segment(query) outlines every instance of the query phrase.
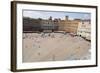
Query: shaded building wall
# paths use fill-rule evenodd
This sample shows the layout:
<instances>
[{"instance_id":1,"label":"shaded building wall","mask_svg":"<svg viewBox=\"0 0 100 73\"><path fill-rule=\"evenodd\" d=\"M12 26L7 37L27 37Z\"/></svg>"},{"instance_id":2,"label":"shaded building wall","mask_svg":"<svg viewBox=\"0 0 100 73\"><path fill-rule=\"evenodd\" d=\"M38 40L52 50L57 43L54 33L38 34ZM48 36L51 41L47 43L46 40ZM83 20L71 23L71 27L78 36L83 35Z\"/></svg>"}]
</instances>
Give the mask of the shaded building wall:
<instances>
[{"instance_id":1,"label":"shaded building wall","mask_svg":"<svg viewBox=\"0 0 100 73\"><path fill-rule=\"evenodd\" d=\"M40 19L36 19L24 17L23 20L23 32L29 32L40 31L49 30L54 31L58 30L58 24L55 24L53 20L49 19L51 20L46 20L42 19L38 18Z\"/></svg>"},{"instance_id":2,"label":"shaded building wall","mask_svg":"<svg viewBox=\"0 0 100 73\"><path fill-rule=\"evenodd\" d=\"M53 22L55 21L51 20L42 20L41 23L41 29L44 30L49 30L53 31L58 30L58 25Z\"/></svg>"},{"instance_id":3,"label":"shaded building wall","mask_svg":"<svg viewBox=\"0 0 100 73\"><path fill-rule=\"evenodd\" d=\"M29 18L24 17L23 20L23 31L25 32L29 31L27 32L36 31L40 30L41 26L40 21L42 20Z\"/></svg>"},{"instance_id":4,"label":"shaded building wall","mask_svg":"<svg viewBox=\"0 0 100 73\"><path fill-rule=\"evenodd\" d=\"M65 21L64 20L60 20L59 22L58 20L58 27L59 25L58 30L63 31L64 31L65 23Z\"/></svg>"},{"instance_id":5,"label":"shaded building wall","mask_svg":"<svg viewBox=\"0 0 100 73\"><path fill-rule=\"evenodd\" d=\"M46 30L55 31L59 31L57 30L61 31L65 31L70 33L74 33L77 34L77 32L79 21L73 20L68 20L68 18L66 15L65 20L57 19L54 20L50 19L46 20L42 19L38 19L28 18L23 18L23 29L24 33L26 31L42 31Z\"/></svg>"}]
</instances>

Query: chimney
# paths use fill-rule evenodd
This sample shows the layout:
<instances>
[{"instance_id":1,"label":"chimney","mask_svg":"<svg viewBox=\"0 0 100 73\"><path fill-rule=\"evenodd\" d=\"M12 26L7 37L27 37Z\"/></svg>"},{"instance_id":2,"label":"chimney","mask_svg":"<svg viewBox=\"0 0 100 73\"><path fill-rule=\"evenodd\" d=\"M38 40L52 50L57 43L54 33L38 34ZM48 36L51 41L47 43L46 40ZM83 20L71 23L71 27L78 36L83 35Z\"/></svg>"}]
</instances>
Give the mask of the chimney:
<instances>
[{"instance_id":1,"label":"chimney","mask_svg":"<svg viewBox=\"0 0 100 73\"><path fill-rule=\"evenodd\" d=\"M65 20L68 20L68 16L65 16Z\"/></svg>"},{"instance_id":2,"label":"chimney","mask_svg":"<svg viewBox=\"0 0 100 73\"><path fill-rule=\"evenodd\" d=\"M49 20L52 20L52 16L51 17L50 15Z\"/></svg>"}]
</instances>

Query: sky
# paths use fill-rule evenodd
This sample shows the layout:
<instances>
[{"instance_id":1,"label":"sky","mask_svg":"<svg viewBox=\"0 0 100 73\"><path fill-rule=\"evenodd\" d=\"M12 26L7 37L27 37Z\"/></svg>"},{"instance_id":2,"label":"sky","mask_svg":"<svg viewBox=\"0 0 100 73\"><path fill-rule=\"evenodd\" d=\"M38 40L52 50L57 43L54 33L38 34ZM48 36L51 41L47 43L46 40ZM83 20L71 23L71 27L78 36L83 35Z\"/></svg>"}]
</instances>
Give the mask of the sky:
<instances>
[{"instance_id":1,"label":"sky","mask_svg":"<svg viewBox=\"0 0 100 73\"><path fill-rule=\"evenodd\" d=\"M47 19L51 16L52 16L52 19L59 18L63 20L65 19L65 16L68 16L70 20L77 19L91 19L91 14L89 13L77 12L73 12L61 11L63 12L59 11L47 11L33 10L23 10L23 15L24 17L28 17L38 19L38 18Z\"/></svg>"}]
</instances>

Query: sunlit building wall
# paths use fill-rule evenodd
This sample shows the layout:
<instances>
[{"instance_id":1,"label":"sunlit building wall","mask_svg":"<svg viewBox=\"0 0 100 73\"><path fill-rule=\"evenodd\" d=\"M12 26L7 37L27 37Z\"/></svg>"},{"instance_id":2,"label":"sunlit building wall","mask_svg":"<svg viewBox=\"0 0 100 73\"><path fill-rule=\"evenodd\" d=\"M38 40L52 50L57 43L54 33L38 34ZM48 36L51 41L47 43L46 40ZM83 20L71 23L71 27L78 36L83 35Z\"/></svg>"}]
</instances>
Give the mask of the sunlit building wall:
<instances>
[{"instance_id":1,"label":"sunlit building wall","mask_svg":"<svg viewBox=\"0 0 100 73\"><path fill-rule=\"evenodd\" d=\"M77 32L77 35L79 35L89 40L91 40L91 21L89 20L82 20L79 24Z\"/></svg>"}]
</instances>

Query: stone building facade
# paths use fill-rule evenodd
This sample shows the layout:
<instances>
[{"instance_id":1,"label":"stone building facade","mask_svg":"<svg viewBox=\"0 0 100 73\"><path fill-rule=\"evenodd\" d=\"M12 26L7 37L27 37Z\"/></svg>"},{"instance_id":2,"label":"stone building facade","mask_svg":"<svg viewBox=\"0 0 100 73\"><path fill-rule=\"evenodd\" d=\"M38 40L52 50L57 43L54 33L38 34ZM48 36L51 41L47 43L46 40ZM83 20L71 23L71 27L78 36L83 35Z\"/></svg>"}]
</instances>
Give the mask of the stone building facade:
<instances>
[{"instance_id":1,"label":"stone building facade","mask_svg":"<svg viewBox=\"0 0 100 73\"><path fill-rule=\"evenodd\" d=\"M79 35L89 40L91 39L91 21L89 20L83 20L79 22L78 30L77 31L77 35Z\"/></svg>"},{"instance_id":2,"label":"stone building facade","mask_svg":"<svg viewBox=\"0 0 100 73\"><path fill-rule=\"evenodd\" d=\"M25 17L24 19L23 17L23 32L28 32L35 31L39 31L41 27L40 21L42 21L40 19L36 19L30 18Z\"/></svg>"},{"instance_id":3,"label":"stone building facade","mask_svg":"<svg viewBox=\"0 0 100 73\"><path fill-rule=\"evenodd\" d=\"M48 32L57 31L62 31L75 34L79 35L88 39L92 38L91 37L91 25L90 20L81 20L79 19L69 20L68 15L67 17L66 15L64 20L59 19L61 18L53 19L52 19L51 15L50 18L46 19L37 18L39 19L28 18L24 17L23 20L23 31L25 32L26 31L30 32L31 31L40 31L38 32L43 31L50 31Z\"/></svg>"},{"instance_id":4,"label":"stone building facade","mask_svg":"<svg viewBox=\"0 0 100 73\"><path fill-rule=\"evenodd\" d=\"M79 23L78 21L72 20L62 20L58 23L59 25L59 30L65 31L69 33L72 33L77 34L77 30Z\"/></svg>"},{"instance_id":5,"label":"stone building facade","mask_svg":"<svg viewBox=\"0 0 100 73\"><path fill-rule=\"evenodd\" d=\"M42 31L57 31L58 29L58 25L53 22L55 21L49 20L42 20L41 23L41 27Z\"/></svg>"}]
</instances>

